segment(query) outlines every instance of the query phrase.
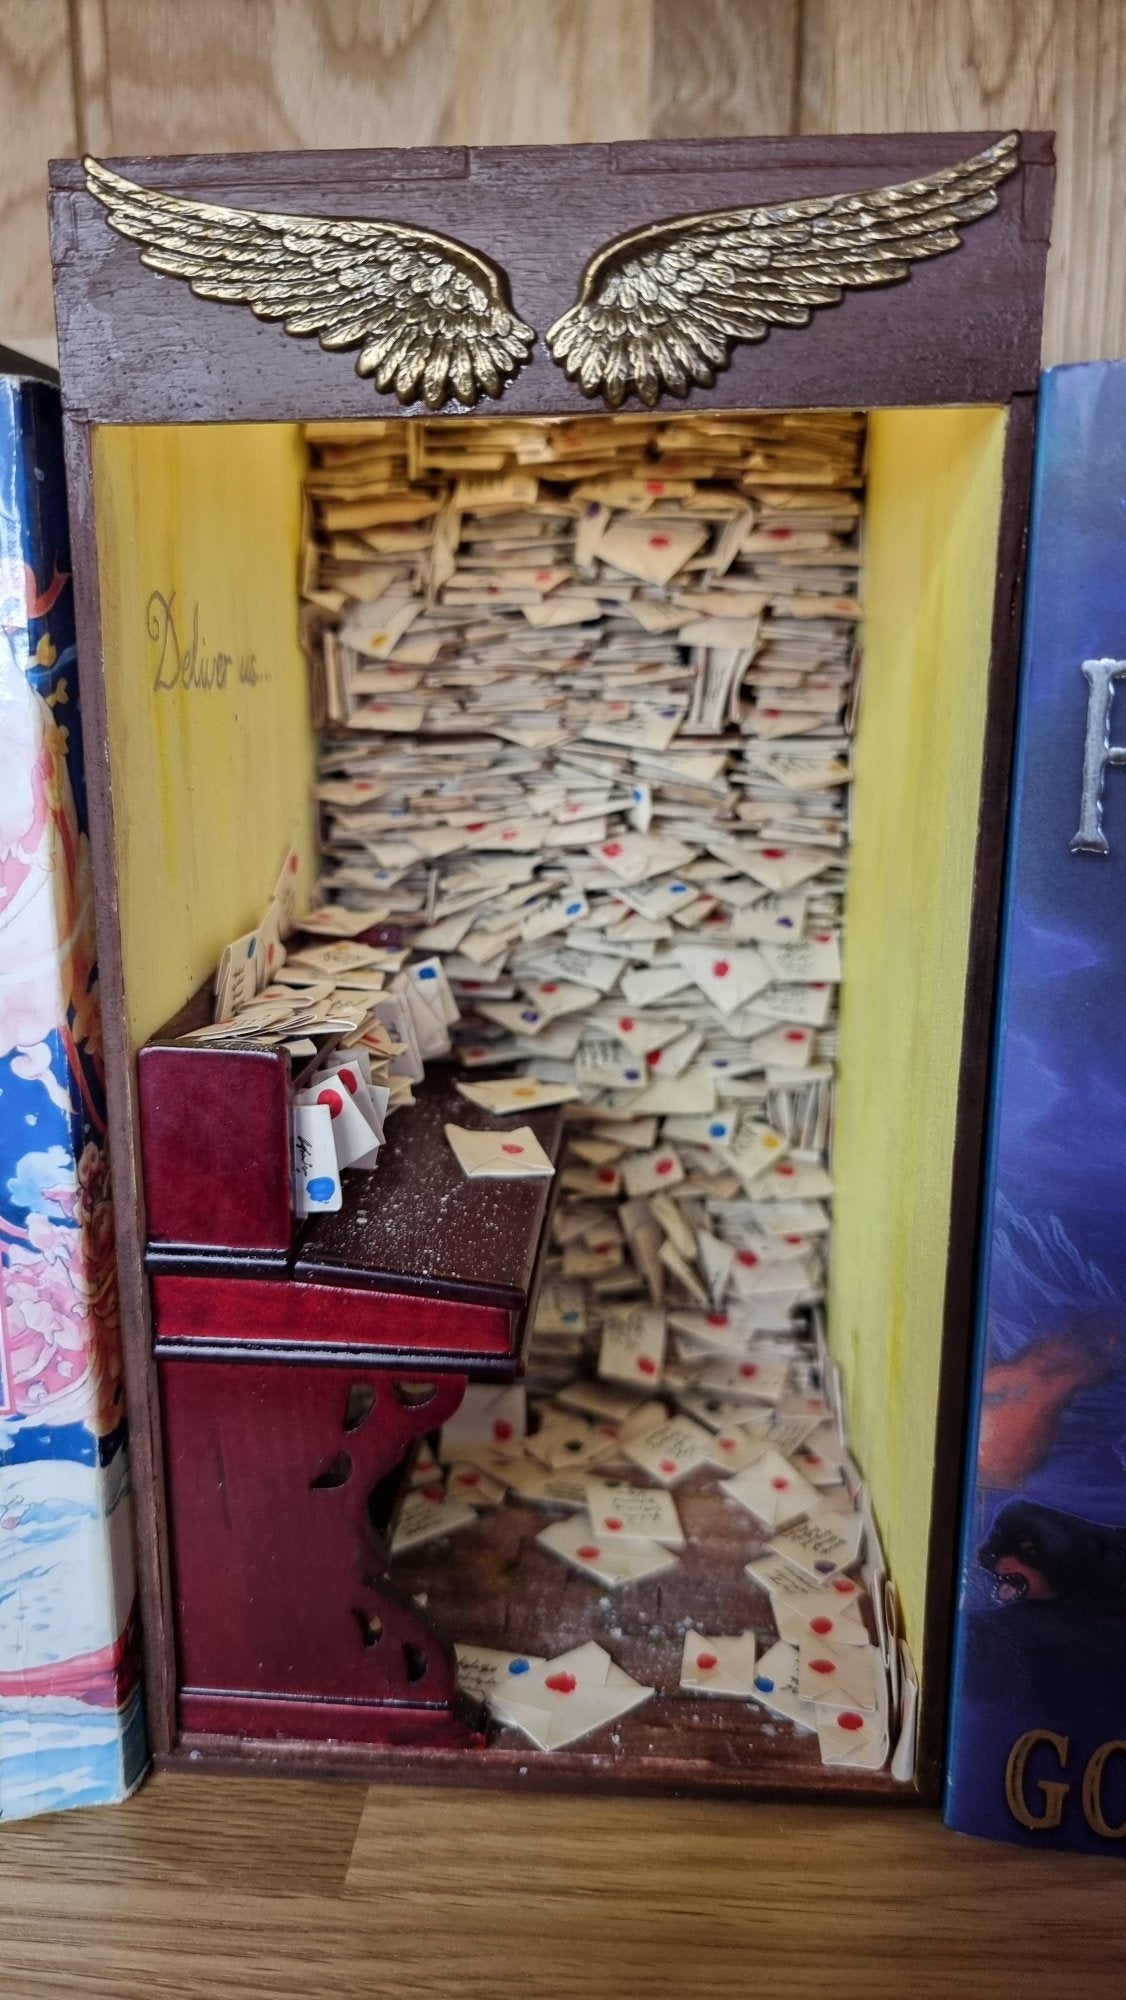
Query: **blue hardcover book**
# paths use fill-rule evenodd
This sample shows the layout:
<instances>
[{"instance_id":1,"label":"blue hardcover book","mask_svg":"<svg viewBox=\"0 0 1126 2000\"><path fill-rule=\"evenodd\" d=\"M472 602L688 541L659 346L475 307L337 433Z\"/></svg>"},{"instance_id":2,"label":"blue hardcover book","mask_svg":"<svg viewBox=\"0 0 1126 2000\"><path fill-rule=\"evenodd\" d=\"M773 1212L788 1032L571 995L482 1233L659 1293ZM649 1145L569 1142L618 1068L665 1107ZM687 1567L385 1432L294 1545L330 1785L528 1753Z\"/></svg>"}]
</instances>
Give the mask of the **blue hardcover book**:
<instances>
[{"instance_id":1,"label":"blue hardcover book","mask_svg":"<svg viewBox=\"0 0 1126 2000\"><path fill-rule=\"evenodd\" d=\"M1051 370L1042 380L988 1165L984 1199L983 1261L955 1650L946 1818L954 1828L995 1839L1126 1855L1126 770L1126 514L1126 364L1095 364Z\"/></svg>"},{"instance_id":2,"label":"blue hardcover book","mask_svg":"<svg viewBox=\"0 0 1126 2000\"><path fill-rule=\"evenodd\" d=\"M103 1077L58 389L48 382L0 371L0 1819L124 1797L143 1773L146 1757L142 1703Z\"/></svg>"}]
</instances>

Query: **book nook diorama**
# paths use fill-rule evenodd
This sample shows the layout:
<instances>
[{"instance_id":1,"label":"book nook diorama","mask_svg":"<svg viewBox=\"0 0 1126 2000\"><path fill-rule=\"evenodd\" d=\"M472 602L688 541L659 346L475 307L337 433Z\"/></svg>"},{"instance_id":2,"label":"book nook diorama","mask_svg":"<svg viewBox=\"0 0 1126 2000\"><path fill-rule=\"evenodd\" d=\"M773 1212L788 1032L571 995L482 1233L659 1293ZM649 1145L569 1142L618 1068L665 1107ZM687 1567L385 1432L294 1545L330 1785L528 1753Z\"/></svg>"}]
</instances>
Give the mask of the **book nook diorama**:
<instances>
[{"instance_id":1,"label":"book nook diorama","mask_svg":"<svg viewBox=\"0 0 1126 2000\"><path fill-rule=\"evenodd\" d=\"M922 137L67 162L53 168L53 231L89 768L152 1741L162 1763L602 1787L934 1797L941 1760L963 1403L1051 159L1044 135Z\"/></svg>"}]
</instances>

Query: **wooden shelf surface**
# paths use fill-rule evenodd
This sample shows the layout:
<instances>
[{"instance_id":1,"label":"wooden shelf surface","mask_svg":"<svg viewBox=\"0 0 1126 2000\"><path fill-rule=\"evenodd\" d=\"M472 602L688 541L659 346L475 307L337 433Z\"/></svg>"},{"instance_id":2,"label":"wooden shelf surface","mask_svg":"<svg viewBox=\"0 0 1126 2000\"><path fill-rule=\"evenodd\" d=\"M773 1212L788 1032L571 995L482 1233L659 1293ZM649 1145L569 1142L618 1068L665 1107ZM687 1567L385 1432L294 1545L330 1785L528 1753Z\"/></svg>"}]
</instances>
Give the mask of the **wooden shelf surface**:
<instances>
[{"instance_id":1,"label":"wooden shelf surface","mask_svg":"<svg viewBox=\"0 0 1126 2000\"><path fill-rule=\"evenodd\" d=\"M13 2000L348 2000L650 2000L719 2000L753 1993L767 2000L950 2000L1116 2000L1122 1991L1121 1872L1113 1862L985 1845L949 1834L933 1813L885 1809L485 1794L160 1775L123 1808L77 1812L0 1827L0 1983Z\"/></svg>"}]
</instances>

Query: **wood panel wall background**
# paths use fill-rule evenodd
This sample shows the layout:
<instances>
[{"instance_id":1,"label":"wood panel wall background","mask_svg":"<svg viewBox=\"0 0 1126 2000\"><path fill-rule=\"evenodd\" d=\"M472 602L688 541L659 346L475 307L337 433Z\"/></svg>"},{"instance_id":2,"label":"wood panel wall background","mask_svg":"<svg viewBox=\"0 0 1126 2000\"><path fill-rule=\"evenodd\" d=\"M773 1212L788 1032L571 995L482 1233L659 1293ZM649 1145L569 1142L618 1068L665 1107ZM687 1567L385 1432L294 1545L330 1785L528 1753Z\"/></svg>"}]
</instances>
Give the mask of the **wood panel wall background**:
<instances>
[{"instance_id":1,"label":"wood panel wall background","mask_svg":"<svg viewBox=\"0 0 1126 2000\"><path fill-rule=\"evenodd\" d=\"M332 146L597 141L624 138L1034 126L1056 128L1059 175L1045 337L1046 362L1126 354L1126 0L0 0L0 339L44 344L53 331L44 213L45 162L86 149L102 155Z\"/></svg>"}]
</instances>

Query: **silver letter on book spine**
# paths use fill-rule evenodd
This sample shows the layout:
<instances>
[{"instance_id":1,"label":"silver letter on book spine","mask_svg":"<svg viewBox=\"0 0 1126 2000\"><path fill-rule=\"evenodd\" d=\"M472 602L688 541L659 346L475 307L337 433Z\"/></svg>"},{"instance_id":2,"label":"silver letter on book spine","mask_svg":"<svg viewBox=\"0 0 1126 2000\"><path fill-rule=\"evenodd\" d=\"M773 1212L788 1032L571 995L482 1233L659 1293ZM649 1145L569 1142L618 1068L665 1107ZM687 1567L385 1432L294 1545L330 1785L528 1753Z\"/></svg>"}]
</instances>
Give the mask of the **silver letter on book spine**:
<instances>
[{"instance_id":1,"label":"silver letter on book spine","mask_svg":"<svg viewBox=\"0 0 1126 2000\"><path fill-rule=\"evenodd\" d=\"M1104 777L1107 766L1126 766L1126 745L1112 745L1110 741L1110 720L1115 681L1126 678L1126 661L1104 658L1082 662L1081 670L1089 685L1088 708L1082 776L1080 827L1070 843L1070 851L1106 855L1110 854L1110 845L1102 829L1102 812Z\"/></svg>"}]
</instances>

